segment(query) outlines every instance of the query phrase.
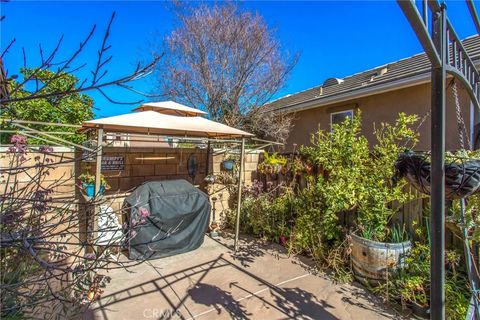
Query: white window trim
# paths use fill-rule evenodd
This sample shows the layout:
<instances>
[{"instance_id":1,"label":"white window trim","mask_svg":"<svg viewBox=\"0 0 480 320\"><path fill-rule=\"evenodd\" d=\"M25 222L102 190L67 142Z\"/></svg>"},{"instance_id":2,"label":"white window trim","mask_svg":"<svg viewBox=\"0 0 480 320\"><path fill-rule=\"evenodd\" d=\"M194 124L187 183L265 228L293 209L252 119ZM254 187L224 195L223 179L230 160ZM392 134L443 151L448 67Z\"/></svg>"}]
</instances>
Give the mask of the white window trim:
<instances>
[{"instance_id":1,"label":"white window trim","mask_svg":"<svg viewBox=\"0 0 480 320\"><path fill-rule=\"evenodd\" d=\"M337 114L340 114L349 112L351 114L352 120L354 115L354 110L352 109L346 109L348 110L337 111L339 112L334 112L330 113L330 126L332 129L332 124L333 116Z\"/></svg>"}]
</instances>

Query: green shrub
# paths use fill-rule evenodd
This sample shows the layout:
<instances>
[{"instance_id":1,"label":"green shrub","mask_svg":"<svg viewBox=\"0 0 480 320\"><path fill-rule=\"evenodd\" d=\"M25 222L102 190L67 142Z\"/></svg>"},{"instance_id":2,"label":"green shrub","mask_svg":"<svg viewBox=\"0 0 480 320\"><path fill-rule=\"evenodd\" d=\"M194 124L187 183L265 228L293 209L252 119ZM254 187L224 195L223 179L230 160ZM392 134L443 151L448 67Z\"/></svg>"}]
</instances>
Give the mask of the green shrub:
<instances>
[{"instance_id":1,"label":"green shrub","mask_svg":"<svg viewBox=\"0 0 480 320\"><path fill-rule=\"evenodd\" d=\"M349 264L349 248L345 239L347 230L340 225L339 215L347 215L348 220L355 223L361 236L378 241L391 240L403 240L405 236L402 227L396 227L393 233L388 226L389 220L396 210L392 203L401 204L409 198L403 189L405 181L393 185L394 166L398 153L402 151L406 142L416 144L416 134L410 127L416 120L417 116L408 116L402 113L394 124L382 124L375 132L376 144L371 148L367 139L361 132L361 116L359 112L351 121L347 119L343 124L333 125L332 131L319 131L311 137L311 145L300 149L300 154L308 162L315 165L323 174L315 179L311 176L307 188L299 192L294 202L293 209L296 218L290 243L290 252L295 253L306 253L312 256L318 265L333 270L335 278L342 281L352 280Z\"/></svg>"},{"instance_id":2,"label":"green shrub","mask_svg":"<svg viewBox=\"0 0 480 320\"><path fill-rule=\"evenodd\" d=\"M430 248L427 244L416 243L407 257L406 260L407 267L403 269L391 278L385 283L373 289L374 292L383 296L389 300L397 301L401 302L404 307L414 303L428 309L430 302ZM449 319L465 319L470 297L465 271L460 266L460 253L452 250L447 250L445 254L446 268L446 280L445 284L446 304L446 317Z\"/></svg>"},{"instance_id":3,"label":"green shrub","mask_svg":"<svg viewBox=\"0 0 480 320\"><path fill-rule=\"evenodd\" d=\"M321 241L335 241L339 236L339 226L337 217L333 211L328 209L325 204L325 194L323 191L325 184L323 179L319 178L317 182L311 183L308 188L300 191L297 195L293 204L293 210L295 211L294 244L299 251L309 251L310 247L317 243L319 240L318 236L321 235Z\"/></svg>"},{"instance_id":4,"label":"green shrub","mask_svg":"<svg viewBox=\"0 0 480 320\"><path fill-rule=\"evenodd\" d=\"M247 193L242 202L240 221L240 230L242 233L254 235L277 243L280 236L289 236L290 232L290 226L292 219L292 192L288 189L277 197L273 197L273 195L266 192L257 194L254 196ZM226 227L234 229L236 221L236 210L227 210L225 216Z\"/></svg>"},{"instance_id":5,"label":"green shrub","mask_svg":"<svg viewBox=\"0 0 480 320\"><path fill-rule=\"evenodd\" d=\"M347 118L343 124L333 125L332 131L325 131L321 130L312 136L311 146L301 148L300 152L316 165L325 171L325 179L320 179L321 187L315 186L318 191L323 193L323 208L318 223L324 223L338 224L334 217L342 212L357 212L356 222L358 226L360 235L369 239L380 241L387 240L390 233L387 226L390 219L397 209L393 204L400 205L410 198L404 191L404 180L394 185L391 180L394 175L394 164L399 154L405 147L405 141L415 145L416 139L416 132L409 127L417 120L417 116L407 116L401 112L394 125L382 123L379 129L375 131L376 143L371 150L367 139L361 132L361 117L360 112L351 121ZM332 238L339 235L330 234L336 226L326 226L327 237Z\"/></svg>"}]
</instances>

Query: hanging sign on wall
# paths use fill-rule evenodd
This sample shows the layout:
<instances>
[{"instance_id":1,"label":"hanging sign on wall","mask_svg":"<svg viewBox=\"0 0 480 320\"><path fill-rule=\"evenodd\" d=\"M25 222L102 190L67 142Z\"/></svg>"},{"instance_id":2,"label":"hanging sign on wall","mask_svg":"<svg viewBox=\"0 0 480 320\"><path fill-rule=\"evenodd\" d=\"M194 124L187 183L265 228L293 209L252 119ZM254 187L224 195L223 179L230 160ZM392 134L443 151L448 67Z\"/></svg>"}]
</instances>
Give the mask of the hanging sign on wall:
<instances>
[{"instance_id":1,"label":"hanging sign on wall","mask_svg":"<svg viewBox=\"0 0 480 320\"><path fill-rule=\"evenodd\" d=\"M122 156L104 156L102 159L101 170L104 171L120 170L124 170L124 157Z\"/></svg>"}]
</instances>

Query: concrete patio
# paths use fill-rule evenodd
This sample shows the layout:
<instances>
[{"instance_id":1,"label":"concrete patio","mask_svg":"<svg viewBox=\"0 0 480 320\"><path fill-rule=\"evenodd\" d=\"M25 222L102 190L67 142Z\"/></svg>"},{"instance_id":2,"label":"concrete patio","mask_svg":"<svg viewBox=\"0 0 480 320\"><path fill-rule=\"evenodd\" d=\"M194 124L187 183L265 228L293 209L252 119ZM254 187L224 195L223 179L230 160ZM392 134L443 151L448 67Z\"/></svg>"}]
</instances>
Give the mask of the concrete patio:
<instances>
[{"instance_id":1,"label":"concrete patio","mask_svg":"<svg viewBox=\"0 0 480 320\"><path fill-rule=\"evenodd\" d=\"M99 301L92 308L93 318L99 319L285 319L295 318L302 319L384 319L399 318L394 312L385 308L380 301L371 295L363 288L350 285L336 284L323 275L314 275L309 271L309 267L297 259L288 256L282 247L275 245L265 245L254 239L242 239L240 251L236 254L230 249L231 239L222 239L218 241L206 237L203 245L195 251L171 257L149 261L133 267L128 271L121 269L113 270L108 273L112 280Z\"/></svg>"}]
</instances>

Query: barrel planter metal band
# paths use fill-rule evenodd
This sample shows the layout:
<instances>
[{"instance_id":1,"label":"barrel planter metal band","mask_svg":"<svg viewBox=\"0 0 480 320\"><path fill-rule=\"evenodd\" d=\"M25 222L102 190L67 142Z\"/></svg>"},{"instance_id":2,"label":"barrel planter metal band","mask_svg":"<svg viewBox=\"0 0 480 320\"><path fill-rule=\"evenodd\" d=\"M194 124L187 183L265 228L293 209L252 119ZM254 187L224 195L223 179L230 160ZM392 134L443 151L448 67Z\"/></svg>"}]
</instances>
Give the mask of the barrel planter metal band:
<instances>
[{"instance_id":1,"label":"barrel planter metal band","mask_svg":"<svg viewBox=\"0 0 480 320\"><path fill-rule=\"evenodd\" d=\"M354 273L357 279L362 282L366 281L371 283L380 282L387 279L388 273L389 272L395 271L405 266L405 257L411 249L412 245L410 241L406 241L401 243L386 243L369 240L358 236L354 234L351 234L351 248L352 250L351 255Z\"/></svg>"}]
</instances>

